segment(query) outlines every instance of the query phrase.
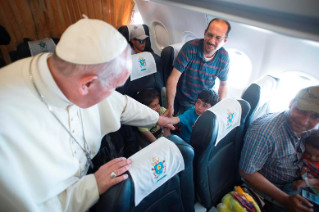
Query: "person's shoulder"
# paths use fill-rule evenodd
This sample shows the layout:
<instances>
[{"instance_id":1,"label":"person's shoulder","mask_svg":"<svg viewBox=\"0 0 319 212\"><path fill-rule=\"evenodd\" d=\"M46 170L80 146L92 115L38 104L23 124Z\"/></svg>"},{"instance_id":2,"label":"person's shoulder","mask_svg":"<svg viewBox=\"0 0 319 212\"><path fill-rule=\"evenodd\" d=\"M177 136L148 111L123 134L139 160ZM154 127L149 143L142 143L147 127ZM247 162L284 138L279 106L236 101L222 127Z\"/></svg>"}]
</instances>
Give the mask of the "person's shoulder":
<instances>
[{"instance_id":1,"label":"person's shoulder","mask_svg":"<svg viewBox=\"0 0 319 212\"><path fill-rule=\"evenodd\" d=\"M217 51L221 54L219 54L221 58L226 58L228 61L229 57L229 54L227 50L223 47L222 47Z\"/></svg>"},{"instance_id":2,"label":"person's shoulder","mask_svg":"<svg viewBox=\"0 0 319 212\"><path fill-rule=\"evenodd\" d=\"M187 113L186 112L188 113L191 112L195 112L195 107L193 106L189 108L183 113Z\"/></svg>"},{"instance_id":3,"label":"person's shoulder","mask_svg":"<svg viewBox=\"0 0 319 212\"><path fill-rule=\"evenodd\" d=\"M252 123L248 129L248 132L250 133L254 132L253 133L261 134L259 135L267 134L267 136L270 136L277 131L281 129L285 122L284 120L285 118L285 112L282 112L278 113L269 113L257 119Z\"/></svg>"}]
</instances>

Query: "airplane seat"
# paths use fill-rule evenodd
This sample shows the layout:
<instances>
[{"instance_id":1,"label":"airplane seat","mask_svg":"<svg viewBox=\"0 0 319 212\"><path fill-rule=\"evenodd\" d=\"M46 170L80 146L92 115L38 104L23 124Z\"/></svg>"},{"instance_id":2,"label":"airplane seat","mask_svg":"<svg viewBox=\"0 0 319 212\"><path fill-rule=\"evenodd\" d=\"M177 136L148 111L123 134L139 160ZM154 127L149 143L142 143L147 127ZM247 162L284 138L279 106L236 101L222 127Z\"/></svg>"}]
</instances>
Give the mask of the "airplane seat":
<instances>
[{"instance_id":1,"label":"airplane seat","mask_svg":"<svg viewBox=\"0 0 319 212\"><path fill-rule=\"evenodd\" d=\"M182 43L179 43L167 46L163 49L161 53L161 57L163 62L163 77L164 83L166 86L167 80L172 71L175 59L177 56L180 50L184 44L184 42L180 42Z\"/></svg>"},{"instance_id":2,"label":"airplane seat","mask_svg":"<svg viewBox=\"0 0 319 212\"><path fill-rule=\"evenodd\" d=\"M169 140L176 144L183 157L185 165L185 169L174 176L160 187L155 190L147 196L135 207L134 202L135 195L134 188L134 183L130 174L128 179L112 187L100 196L100 200L97 204L97 212L103 212L132 211L136 212L145 211L159 212L166 211L177 212L175 211L186 212L194 212L194 196L193 173L193 165L194 151L192 147L177 136L173 135L168 137Z\"/></svg>"},{"instance_id":3,"label":"airplane seat","mask_svg":"<svg viewBox=\"0 0 319 212\"><path fill-rule=\"evenodd\" d=\"M57 38L46 38L41 40L33 41L27 38L24 38L24 41L17 46L17 59L22 59L28 57L34 56L40 53L45 52L54 52L57 42L58 44L59 39Z\"/></svg>"},{"instance_id":4,"label":"airplane seat","mask_svg":"<svg viewBox=\"0 0 319 212\"><path fill-rule=\"evenodd\" d=\"M140 29L144 30L145 34L150 37L149 28L146 24L139 24L135 25L127 25L121 26L118 30L126 39L132 48L131 38L130 40L130 32L135 28L142 28ZM145 47L145 51L153 53L154 52L151 46L150 38L149 37L146 41Z\"/></svg>"},{"instance_id":5,"label":"airplane seat","mask_svg":"<svg viewBox=\"0 0 319 212\"><path fill-rule=\"evenodd\" d=\"M156 89L160 93L164 86L162 75L162 62L161 58L157 55L153 53L147 52L141 52L143 53L133 54L132 57L132 73L123 86L117 88L116 90L121 93L129 96L136 99L137 93L143 89L152 88ZM137 128L133 127L138 140L140 147L145 147L151 143L143 137L140 132L138 132ZM160 97L160 103L161 101L161 95Z\"/></svg>"},{"instance_id":6,"label":"airplane seat","mask_svg":"<svg viewBox=\"0 0 319 212\"><path fill-rule=\"evenodd\" d=\"M269 103L271 99L274 95L277 90L279 82L279 79L269 75L265 75L253 83L244 91L242 95L242 99L246 100L250 105L251 109L249 113L245 124L245 128L244 131L246 132L249 126L253 121L267 113L269 113Z\"/></svg>"},{"instance_id":7,"label":"airplane seat","mask_svg":"<svg viewBox=\"0 0 319 212\"><path fill-rule=\"evenodd\" d=\"M212 107L199 117L194 126L190 141L191 146L194 148L195 153L194 164L194 181L197 200L208 210L219 203L224 195L233 190L234 186L240 184L240 176L238 171L240 154L242 148L244 131L244 124L247 116L250 110L250 105L245 100L232 98L225 98Z\"/></svg>"},{"instance_id":8,"label":"airplane seat","mask_svg":"<svg viewBox=\"0 0 319 212\"><path fill-rule=\"evenodd\" d=\"M155 88L160 92L164 85L162 77L162 62L161 58L157 55L153 53L145 52L132 55L132 62L133 66L131 75L128 79L123 86L117 88L116 90L121 93L129 96L135 98L138 91L148 88Z\"/></svg>"}]
</instances>

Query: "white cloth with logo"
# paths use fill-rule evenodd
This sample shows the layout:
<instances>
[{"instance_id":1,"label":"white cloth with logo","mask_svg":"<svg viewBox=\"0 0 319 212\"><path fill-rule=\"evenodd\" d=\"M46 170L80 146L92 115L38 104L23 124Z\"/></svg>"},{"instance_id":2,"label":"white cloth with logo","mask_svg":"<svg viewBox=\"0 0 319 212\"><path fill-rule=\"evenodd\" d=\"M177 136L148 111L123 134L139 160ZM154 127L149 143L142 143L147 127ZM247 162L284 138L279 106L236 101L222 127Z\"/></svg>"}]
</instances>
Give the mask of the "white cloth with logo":
<instances>
[{"instance_id":1,"label":"white cloth with logo","mask_svg":"<svg viewBox=\"0 0 319 212\"><path fill-rule=\"evenodd\" d=\"M172 177L181 171L185 168L184 160L178 148L174 143L163 137L162 137L130 157L133 161L132 166L129 171L134 182L135 198L135 206L139 204L144 198L156 189L162 185Z\"/></svg>"},{"instance_id":2,"label":"white cloth with logo","mask_svg":"<svg viewBox=\"0 0 319 212\"><path fill-rule=\"evenodd\" d=\"M51 38L45 38L45 39L34 41L28 41L28 45L30 50L31 56L34 56L40 53L50 52L54 52L56 47L56 45Z\"/></svg>"},{"instance_id":3,"label":"white cloth with logo","mask_svg":"<svg viewBox=\"0 0 319 212\"><path fill-rule=\"evenodd\" d=\"M131 81L132 81L157 72L156 63L152 54L148 52L144 52L140 53L132 55L132 64L133 64L131 76Z\"/></svg>"},{"instance_id":4,"label":"white cloth with logo","mask_svg":"<svg viewBox=\"0 0 319 212\"><path fill-rule=\"evenodd\" d=\"M218 135L215 143L215 147L219 142L219 141L225 137L231 130L238 126L240 126L240 124L242 109L240 104L236 99L232 98L225 98L207 111L213 112L216 115L219 126L218 131Z\"/></svg>"}]
</instances>

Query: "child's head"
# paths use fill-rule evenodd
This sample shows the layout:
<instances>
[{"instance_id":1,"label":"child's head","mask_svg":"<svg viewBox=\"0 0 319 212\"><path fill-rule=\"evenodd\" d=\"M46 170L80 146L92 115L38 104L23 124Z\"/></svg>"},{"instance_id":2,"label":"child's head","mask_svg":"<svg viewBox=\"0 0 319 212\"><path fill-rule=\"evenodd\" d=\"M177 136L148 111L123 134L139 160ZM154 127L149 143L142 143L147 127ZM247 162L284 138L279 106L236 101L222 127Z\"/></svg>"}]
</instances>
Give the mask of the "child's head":
<instances>
[{"instance_id":1,"label":"child's head","mask_svg":"<svg viewBox=\"0 0 319 212\"><path fill-rule=\"evenodd\" d=\"M319 162L319 130L314 130L308 138L306 138L305 143L305 149L306 149L305 153L307 157L310 161L317 162Z\"/></svg>"},{"instance_id":2,"label":"child's head","mask_svg":"<svg viewBox=\"0 0 319 212\"><path fill-rule=\"evenodd\" d=\"M199 94L197 100L195 104L195 111L197 115L202 115L206 110L215 105L218 101L218 95L215 91L211 90L204 90L200 93Z\"/></svg>"},{"instance_id":3,"label":"child's head","mask_svg":"<svg viewBox=\"0 0 319 212\"><path fill-rule=\"evenodd\" d=\"M160 108L159 100L160 98L159 92L155 89L151 88L147 88L149 89L144 89L140 91L137 95L136 100L145 105L149 107L153 110L159 112Z\"/></svg>"}]
</instances>

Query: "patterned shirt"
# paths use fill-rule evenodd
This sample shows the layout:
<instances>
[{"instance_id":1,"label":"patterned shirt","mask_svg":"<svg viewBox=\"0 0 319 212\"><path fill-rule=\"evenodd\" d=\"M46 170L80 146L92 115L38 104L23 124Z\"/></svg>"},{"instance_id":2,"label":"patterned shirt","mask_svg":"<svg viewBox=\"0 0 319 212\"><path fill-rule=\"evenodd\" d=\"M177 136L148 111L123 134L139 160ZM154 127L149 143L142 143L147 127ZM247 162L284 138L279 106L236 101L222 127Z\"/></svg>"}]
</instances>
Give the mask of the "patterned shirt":
<instances>
[{"instance_id":1,"label":"patterned shirt","mask_svg":"<svg viewBox=\"0 0 319 212\"><path fill-rule=\"evenodd\" d=\"M204 50L203 51L204 39L197 39L188 42L184 44L178 55L175 60L174 67L182 73L178 83L178 87L176 97L179 102L189 102L194 104L196 100L198 95L202 90L207 89L211 89L214 85L217 76L221 81L226 81L228 76L229 68L229 57L227 52L224 48L220 48L216 53L215 57L211 60L206 62L203 54Z\"/></svg>"},{"instance_id":2,"label":"patterned shirt","mask_svg":"<svg viewBox=\"0 0 319 212\"><path fill-rule=\"evenodd\" d=\"M282 185L292 182L300 177L299 171L303 164L301 158L302 154L305 150L304 143L304 139L310 135L309 131L302 133L300 140L296 135L288 124L288 111L285 112L272 114L268 114L256 120L249 128L246 134L240 160L240 168L245 172L251 174L257 171L260 172L263 176L276 185Z\"/></svg>"}]
</instances>

